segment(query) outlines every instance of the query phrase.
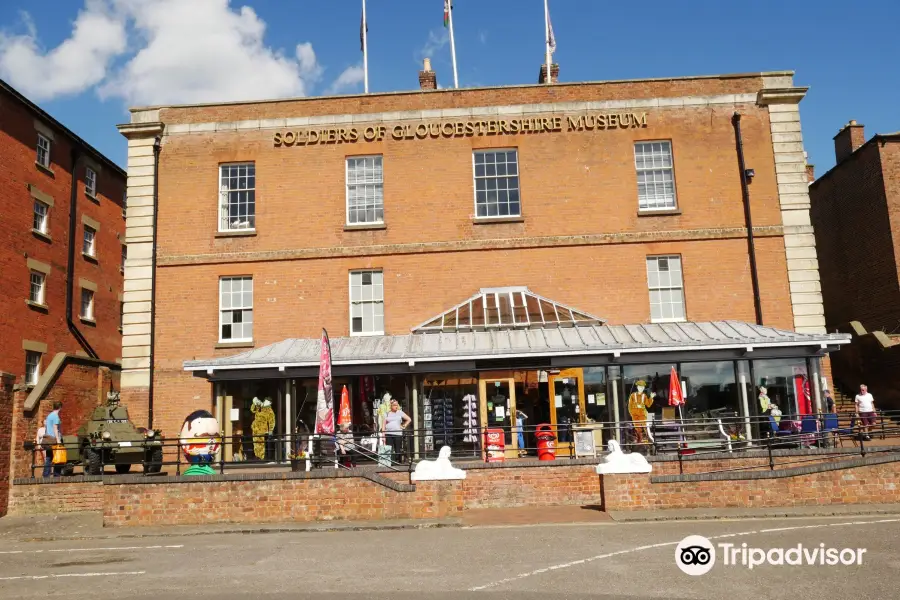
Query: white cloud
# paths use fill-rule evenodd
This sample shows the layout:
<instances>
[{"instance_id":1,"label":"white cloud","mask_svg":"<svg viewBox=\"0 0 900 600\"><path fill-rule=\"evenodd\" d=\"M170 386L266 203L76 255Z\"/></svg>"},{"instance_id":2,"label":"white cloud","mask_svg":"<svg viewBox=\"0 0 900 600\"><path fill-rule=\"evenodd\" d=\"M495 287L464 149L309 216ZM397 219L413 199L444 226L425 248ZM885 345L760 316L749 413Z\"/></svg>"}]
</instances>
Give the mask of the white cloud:
<instances>
[{"instance_id":1,"label":"white cloud","mask_svg":"<svg viewBox=\"0 0 900 600\"><path fill-rule=\"evenodd\" d=\"M348 91L362 83L364 79L364 70L362 66L358 65L354 65L345 69L326 90L326 94L337 94Z\"/></svg>"},{"instance_id":2,"label":"white cloud","mask_svg":"<svg viewBox=\"0 0 900 600\"><path fill-rule=\"evenodd\" d=\"M112 60L126 50L126 34L124 21L105 0L87 0L84 7L76 17L70 37L50 51L41 48L33 22L27 13L21 13L27 33L17 35L0 32L0 75L25 94L38 101L64 95L78 94L102 81Z\"/></svg>"},{"instance_id":3,"label":"white cloud","mask_svg":"<svg viewBox=\"0 0 900 600\"><path fill-rule=\"evenodd\" d=\"M310 44L301 44L295 49L296 61L264 45L265 24L248 5L233 11L226 0L115 0L120 7L128 13L135 29L145 41L145 45L100 88L101 96L118 96L133 104L191 103L213 101L243 100L306 95L309 86L321 73Z\"/></svg>"},{"instance_id":4,"label":"white cloud","mask_svg":"<svg viewBox=\"0 0 900 600\"><path fill-rule=\"evenodd\" d=\"M440 30L440 33L435 33L433 30L428 32L428 39L421 49L420 49L416 58L421 62L421 59L426 57L431 58L439 51L449 44L449 34L447 30Z\"/></svg>"},{"instance_id":5,"label":"white cloud","mask_svg":"<svg viewBox=\"0 0 900 600\"><path fill-rule=\"evenodd\" d=\"M480 43L482 44L486 44L488 39L488 32L485 30L479 30L478 33L478 38Z\"/></svg>"},{"instance_id":6,"label":"white cloud","mask_svg":"<svg viewBox=\"0 0 900 600\"><path fill-rule=\"evenodd\" d=\"M288 55L263 43L266 25L250 6L231 7L231 0L86 0L74 23L70 36L54 49L42 49L30 16L23 15L24 34L0 33L0 75L29 96L38 100L77 94L95 86L101 98L118 97L133 105L245 100L306 95L312 86L321 79L323 70L310 43L300 43Z\"/></svg>"}]
</instances>

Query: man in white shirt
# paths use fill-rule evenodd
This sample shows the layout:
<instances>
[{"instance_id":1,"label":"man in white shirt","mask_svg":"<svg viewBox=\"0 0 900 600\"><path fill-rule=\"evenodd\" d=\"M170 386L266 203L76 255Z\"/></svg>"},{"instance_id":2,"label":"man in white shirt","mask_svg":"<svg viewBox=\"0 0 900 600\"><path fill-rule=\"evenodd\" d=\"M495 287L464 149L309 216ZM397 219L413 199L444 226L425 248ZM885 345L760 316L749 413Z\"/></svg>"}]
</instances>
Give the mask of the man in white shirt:
<instances>
[{"instance_id":1,"label":"man in white shirt","mask_svg":"<svg viewBox=\"0 0 900 600\"><path fill-rule=\"evenodd\" d=\"M866 433L865 437L866 441L871 439L870 433L875 424L875 418L876 416L873 396L867 390L867 386L863 383L860 387L860 393L855 396L855 405L856 415Z\"/></svg>"}]
</instances>

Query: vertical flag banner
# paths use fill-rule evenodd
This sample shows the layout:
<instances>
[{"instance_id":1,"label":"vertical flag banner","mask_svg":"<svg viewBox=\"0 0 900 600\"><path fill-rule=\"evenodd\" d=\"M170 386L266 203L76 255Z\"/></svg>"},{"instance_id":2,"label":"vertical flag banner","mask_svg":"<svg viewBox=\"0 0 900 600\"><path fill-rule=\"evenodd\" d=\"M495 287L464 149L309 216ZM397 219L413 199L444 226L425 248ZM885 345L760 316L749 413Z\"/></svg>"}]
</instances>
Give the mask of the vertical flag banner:
<instances>
[{"instance_id":1,"label":"vertical flag banner","mask_svg":"<svg viewBox=\"0 0 900 600\"><path fill-rule=\"evenodd\" d=\"M454 88L458 88L458 79L455 46L453 23L453 8L450 0L444 0L444 27L449 28L449 38L451 50L454 81Z\"/></svg>"},{"instance_id":2,"label":"vertical flag banner","mask_svg":"<svg viewBox=\"0 0 900 600\"><path fill-rule=\"evenodd\" d=\"M333 401L331 350L327 331L323 329L322 333L320 355L320 367L318 385L315 430L315 434L333 434L335 431Z\"/></svg>"},{"instance_id":3,"label":"vertical flag banner","mask_svg":"<svg viewBox=\"0 0 900 600\"><path fill-rule=\"evenodd\" d=\"M684 399L678 375L674 366L671 369L670 377L669 394L668 402L670 406L680 406L684 404Z\"/></svg>"},{"instance_id":4,"label":"vertical flag banner","mask_svg":"<svg viewBox=\"0 0 900 600\"><path fill-rule=\"evenodd\" d=\"M339 415L338 420L338 425L341 426L347 425L348 426L352 424L352 418L351 414L349 392L345 384L342 390Z\"/></svg>"},{"instance_id":5,"label":"vertical flag banner","mask_svg":"<svg viewBox=\"0 0 900 600\"><path fill-rule=\"evenodd\" d=\"M366 4L365 0L362 0L362 8L360 28L360 40L361 50L363 54L364 82L364 92L368 94L368 82L367 37L368 27L366 15Z\"/></svg>"}]
</instances>

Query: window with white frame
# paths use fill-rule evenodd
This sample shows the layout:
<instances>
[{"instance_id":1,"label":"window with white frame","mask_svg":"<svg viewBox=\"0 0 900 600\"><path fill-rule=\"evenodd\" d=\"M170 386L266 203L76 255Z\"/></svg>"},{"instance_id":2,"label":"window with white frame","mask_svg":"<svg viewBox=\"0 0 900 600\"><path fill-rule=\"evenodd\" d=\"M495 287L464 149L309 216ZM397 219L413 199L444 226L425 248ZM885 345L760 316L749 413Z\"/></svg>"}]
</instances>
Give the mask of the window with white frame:
<instances>
[{"instance_id":1,"label":"window with white frame","mask_svg":"<svg viewBox=\"0 0 900 600\"><path fill-rule=\"evenodd\" d=\"M348 157L346 161L346 180L347 224L379 224L384 222L383 173L383 156L365 156L363 157Z\"/></svg>"},{"instance_id":2,"label":"window with white frame","mask_svg":"<svg viewBox=\"0 0 900 600\"><path fill-rule=\"evenodd\" d=\"M250 163L220 165L220 231L249 230L255 229L255 163Z\"/></svg>"},{"instance_id":3,"label":"window with white frame","mask_svg":"<svg viewBox=\"0 0 900 600\"><path fill-rule=\"evenodd\" d=\"M637 174L639 201L639 210L647 211L673 209L677 207L674 179L672 147L670 141L650 141L635 143L635 162Z\"/></svg>"},{"instance_id":4,"label":"window with white frame","mask_svg":"<svg viewBox=\"0 0 900 600\"><path fill-rule=\"evenodd\" d=\"M83 254L92 257L96 257L96 242L95 244L96 231L92 228L86 225L84 226L83 247Z\"/></svg>"},{"instance_id":5,"label":"window with white frame","mask_svg":"<svg viewBox=\"0 0 900 600\"><path fill-rule=\"evenodd\" d=\"M95 197L97 192L97 174L91 167L86 167L85 176L85 191L88 196Z\"/></svg>"},{"instance_id":6,"label":"window with white frame","mask_svg":"<svg viewBox=\"0 0 900 600\"><path fill-rule=\"evenodd\" d=\"M82 287L81 296L80 318L87 320L94 320L94 291Z\"/></svg>"},{"instance_id":7,"label":"window with white frame","mask_svg":"<svg viewBox=\"0 0 900 600\"><path fill-rule=\"evenodd\" d=\"M685 320L685 309L683 285L681 257L677 255L647 257L647 270L650 299L651 317L651 322L669 322Z\"/></svg>"},{"instance_id":8,"label":"window with white frame","mask_svg":"<svg viewBox=\"0 0 900 600\"><path fill-rule=\"evenodd\" d=\"M36 271L30 271L30 280L29 301L36 304L44 305L45 295L46 274Z\"/></svg>"},{"instance_id":9,"label":"window with white frame","mask_svg":"<svg viewBox=\"0 0 900 600\"><path fill-rule=\"evenodd\" d=\"M381 270L367 270L350 272L350 307L351 335L375 335L384 333L384 307L383 274Z\"/></svg>"},{"instance_id":10,"label":"window with white frame","mask_svg":"<svg viewBox=\"0 0 900 600\"><path fill-rule=\"evenodd\" d=\"M50 165L50 153L51 143L50 139L43 135L38 133L36 152L36 162L40 165L48 169Z\"/></svg>"},{"instance_id":11,"label":"window with white frame","mask_svg":"<svg viewBox=\"0 0 900 600\"><path fill-rule=\"evenodd\" d=\"M509 150L493 150L475 151L473 155L474 168L476 217L483 218L521 216L521 211L517 149Z\"/></svg>"},{"instance_id":12,"label":"window with white frame","mask_svg":"<svg viewBox=\"0 0 900 600\"><path fill-rule=\"evenodd\" d=\"M25 384L32 386L37 384L40 376L41 353L34 351L26 351L25 370Z\"/></svg>"},{"instance_id":13,"label":"window with white frame","mask_svg":"<svg viewBox=\"0 0 900 600\"><path fill-rule=\"evenodd\" d=\"M49 206L46 204L38 200L34 200L33 230L46 234L48 230L48 218Z\"/></svg>"},{"instance_id":14,"label":"window with white frame","mask_svg":"<svg viewBox=\"0 0 900 600\"><path fill-rule=\"evenodd\" d=\"M221 342L253 341L253 282L252 277L221 277L220 282L220 332L219 337Z\"/></svg>"}]
</instances>

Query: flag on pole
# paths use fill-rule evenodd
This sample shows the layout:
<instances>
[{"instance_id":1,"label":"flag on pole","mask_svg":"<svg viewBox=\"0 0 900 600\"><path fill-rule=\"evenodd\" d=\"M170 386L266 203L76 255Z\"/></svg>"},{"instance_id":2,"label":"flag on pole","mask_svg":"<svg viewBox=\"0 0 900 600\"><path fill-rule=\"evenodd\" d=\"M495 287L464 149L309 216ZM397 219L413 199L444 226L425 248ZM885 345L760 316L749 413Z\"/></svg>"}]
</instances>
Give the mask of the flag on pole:
<instances>
[{"instance_id":1,"label":"flag on pole","mask_svg":"<svg viewBox=\"0 0 900 600\"><path fill-rule=\"evenodd\" d=\"M547 43L548 49L551 54L555 52L557 46L553 30L552 25L548 9L547 14L547 24L548 28L547 35Z\"/></svg>"},{"instance_id":2,"label":"flag on pole","mask_svg":"<svg viewBox=\"0 0 900 600\"><path fill-rule=\"evenodd\" d=\"M446 29L449 25L450 17L451 4L450 6L450 0L444 0L444 10L443 25Z\"/></svg>"},{"instance_id":3,"label":"flag on pole","mask_svg":"<svg viewBox=\"0 0 900 600\"><path fill-rule=\"evenodd\" d=\"M365 12L365 6L363 8L361 16L360 33L360 44L361 52L365 52L366 48L365 47L366 35L368 31L368 27Z\"/></svg>"},{"instance_id":4,"label":"flag on pole","mask_svg":"<svg viewBox=\"0 0 900 600\"><path fill-rule=\"evenodd\" d=\"M324 328L322 332L320 355L320 367L318 385L315 430L315 434L331 434L335 433L334 419L331 354L330 343L327 332Z\"/></svg>"},{"instance_id":5,"label":"flag on pole","mask_svg":"<svg viewBox=\"0 0 900 600\"><path fill-rule=\"evenodd\" d=\"M352 422L352 418L351 414L349 392L346 385L344 384L341 395L340 410L338 420L338 426L350 426Z\"/></svg>"},{"instance_id":6,"label":"flag on pole","mask_svg":"<svg viewBox=\"0 0 900 600\"><path fill-rule=\"evenodd\" d=\"M668 402L670 406L680 406L684 404L684 399L678 375L674 366L671 369L670 378L669 395Z\"/></svg>"}]
</instances>

